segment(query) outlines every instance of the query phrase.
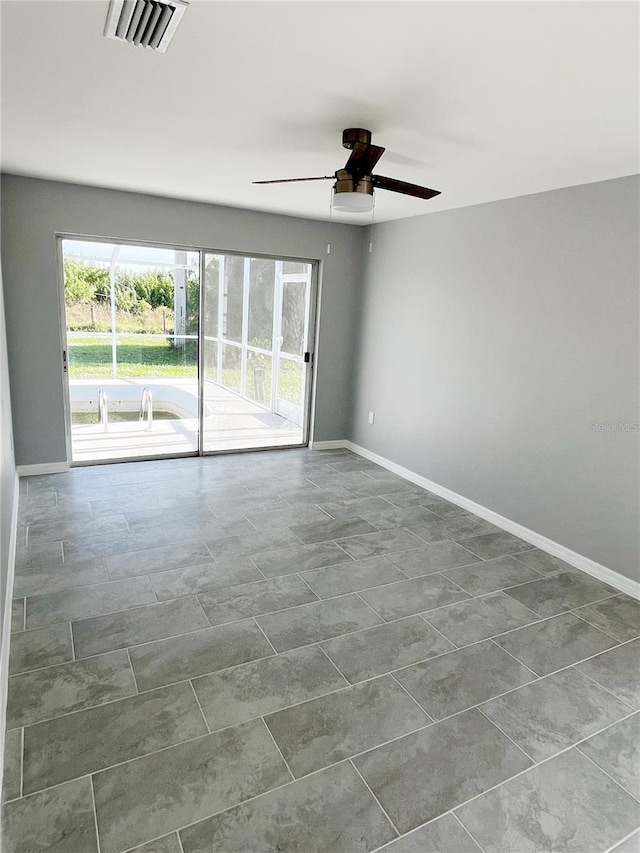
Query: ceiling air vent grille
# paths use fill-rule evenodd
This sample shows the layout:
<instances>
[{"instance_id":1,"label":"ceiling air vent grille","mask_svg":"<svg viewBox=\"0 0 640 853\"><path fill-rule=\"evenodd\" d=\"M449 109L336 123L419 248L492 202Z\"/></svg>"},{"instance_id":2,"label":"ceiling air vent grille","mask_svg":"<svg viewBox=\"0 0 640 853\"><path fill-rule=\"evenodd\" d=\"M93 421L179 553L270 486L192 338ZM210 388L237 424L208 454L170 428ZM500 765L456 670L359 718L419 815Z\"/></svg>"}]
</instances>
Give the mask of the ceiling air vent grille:
<instances>
[{"instance_id":1,"label":"ceiling air vent grille","mask_svg":"<svg viewBox=\"0 0 640 853\"><path fill-rule=\"evenodd\" d=\"M160 52L165 52L188 5L184 0L111 0L106 23L104 35L109 38L128 42L135 46L143 47Z\"/></svg>"}]
</instances>

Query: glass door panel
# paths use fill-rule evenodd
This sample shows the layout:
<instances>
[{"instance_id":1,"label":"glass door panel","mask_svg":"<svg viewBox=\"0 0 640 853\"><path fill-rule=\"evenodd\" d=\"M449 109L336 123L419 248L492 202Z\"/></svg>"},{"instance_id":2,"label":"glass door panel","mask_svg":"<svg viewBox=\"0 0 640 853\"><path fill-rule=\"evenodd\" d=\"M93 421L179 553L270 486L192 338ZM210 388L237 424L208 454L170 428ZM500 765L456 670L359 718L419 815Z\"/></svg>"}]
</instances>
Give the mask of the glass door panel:
<instances>
[{"instance_id":1,"label":"glass door panel","mask_svg":"<svg viewBox=\"0 0 640 853\"><path fill-rule=\"evenodd\" d=\"M203 380L203 452L262 447L299 445L306 441L308 407L306 401L310 365L304 362L304 353L309 345L312 266L306 262L206 253L204 259L205 278L203 300L204 369Z\"/></svg>"},{"instance_id":2,"label":"glass door panel","mask_svg":"<svg viewBox=\"0 0 640 853\"><path fill-rule=\"evenodd\" d=\"M63 239L62 243L71 431L72 461L83 462L170 456L199 452L198 342L199 296L199 253L167 248Z\"/></svg>"},{"instance_id":3,"label":"glass door panel","mask_svg":"<svg viewBox=\"0 0 640 853\"><path fill-rule=\"evenodd\" d=\"M304 360L308 330L308 308L310 285L310 279L292 281L287 278L282 281L281 329L278 364L276 412L299 426L303 423L305 401L307 366Z\"/></svg>"}]
</instances>

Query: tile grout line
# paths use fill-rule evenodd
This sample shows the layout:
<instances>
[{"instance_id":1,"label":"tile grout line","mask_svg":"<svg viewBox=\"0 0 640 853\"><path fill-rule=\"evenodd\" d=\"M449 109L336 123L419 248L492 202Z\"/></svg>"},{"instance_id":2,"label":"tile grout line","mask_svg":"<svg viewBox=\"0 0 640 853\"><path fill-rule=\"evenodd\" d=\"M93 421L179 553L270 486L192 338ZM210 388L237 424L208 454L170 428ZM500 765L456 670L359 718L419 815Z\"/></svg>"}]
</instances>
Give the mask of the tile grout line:
<instances>
[{"instance_id":1,"label":"tile grout line","mask_svg":"<svg viewBox=\"0 0 640 853\"><path fill-rule=\"evenodd\" d=\"M152 604L160 604L165 603L159 598L155 587L152 582L150 576L148 582L152 592L155 598L155 602ZM105 572L106 570L108 575L108 573L105 566ZM91 616L86 618L92 618ZM95 618L100 618L98 617L92 617ZM80 621L79 619L75 621ZM168 600L171 601L171 599ZM143 606L145 605L140 605Z\"/></svg>"},{"instance_id":2,"label":"tile grout line","mask_svg":"<svg viewBox=\"0 0 640 853\"><path fill-rule=\"evenodd\" d=\"M454 811L452 810L450 813L453 819L457 821L458 823L471 839L478 847L481 853L486 853L485 849L478 841Z\"/></svg>"},{"instance_id":3,"label":"tile grout line","mask_svg":"<svg viewBox=\"0 0 640 853\"><path fill-rule=\"evenodd\" d=\"M258 718L262 723L267 731L270 737L285 765L291 777L291 781L295 783L296 778L291 769L291 768L274 736L266 722L264 715L263 715Z\"/></svg>"},{"instance_id":4,"label":"tile grout line","mask_svg":"<svg viewBox=\"0 0 640 853\"><path fill-rule=\"evenodd\" d=\"M526 581L514 584L504 589L514 589L518 587L528 586L532 584L538 584L543 580L555 580L562 575L568 574L575 575L577 570L568 569L563 571L562 570L550 575L546 575L541 578L537 578L531 581ZM612 588L609 584L606 584L602 581L592 578L595 582ZM507 555L517 559L517 553L524 553L522 552L518 552L515 554ZM602 598L601 600L611 597L612 593ZM620 594L620 591L617 591L613 594ZM588 605L579 605L583 607Z\"/></svg>"},{"instance_id":5,"label":"tile grout line","mask_svg":"<svg viewBox=\"0 0 640 853\"><path fill-rule=\"evenodd\" d=\"M273 651L275 656L277 656L278 652L266 633L255 617L252 617L252 620L258 628L266 640Z\"/></svg>"},{"instance_id":6,"label":"tile grout line","mask_svg":"<svg viewBox=\"0 0 640 853\"><path fill-rule=\"evenodd\" d=\"M194 596L196 605L199 610L202 614L207 624L212 628L211 623L207 613L199 598L195 594ZM177 637L184 636L194 632L192 631L188 631L183 634L173 635ZM162 637L157 640L170 639L170 637ZM166 603L158 601L158 604ZM172 601L170 598L167 603ZM175 601L180 601L180 599L176 599ZM205 630L203 629L194 629L197 630ZM157 598L157 592L156 595Z\"/></svg>"},{"instance_id":7,"label":"tile grout line","mask_svg":"<svg viewBox=\"0 0 640 853\"><path fill-rule=\"evenodd\" d=\"M448 577L444 572L451 571L458 568L465 568L476 565L477 563L467 564L460 566L453 567L449 569L442 569L433 573L438 574L445 580L454 585L456 588L470 597L467 599L463 599L463 601L473 599L473 594L471 593L455 581ZM462 603L460 602L453 602L456 603Z\"/></svg>"},{"instance_id":8,"label":"tile grout line","mask_svg":"<svg viewBox=\"0 0 640 853\"><path fill-rule=\"evenodd\" d=\"M579 674L605 691L615 698L618 701L632 710L637 712L639 709L635 707L629 702L616 694L609 688L597 681L597 679L578 669L578 665L588 661L592 658L588 658L584 660L571 665L569 666L575 669ZM620 646L614 647L616 650ZM609 649L608 651L613 651L613 649Z\"/></svg>"},{"instance_id":9,"label":"tile grout line","mask_svg":"<svg viewBox=\"0 0 640 853\"><path fill-rule=\"evenodd\" d=\"M418 614L427 621L431 626L435 628L429 620L430 615L455 606L463 606L484 598L503 592L499 590L493 593L489 593L473 598L468 598L426 611L422 611ZM480 640L464 645L468 645L495 637L500 636L544 622L557 617L540 617L532 611L530 611L536 618L524 624L484 637ZM455 642L448 638L450 642Z\"/></svg>"},{"instance_id":10,"label":"tile grout line","mask_svg":"<svg viewBox=\"0 0 640 853\"><path fill-rule=\"evenodd\" d=\"M133 681L135 687L136 693L135 695L140 695L140 693L131 658L129 648L125 649L130 670L132 675ZM163 686L168 686L167 684Z\"/></svg>"},{"instance_id":11,"label":"tile grout line","mask_svg":"<svg viewBox=\"0 0 640 853\"><path fill-rule=\"evenodd\" d=\"M519 665L523 667L527 670L534 676L534 680L540 679L547 676L541 675L525 664L516 657L512 653L505 649L497 643L494 642L493 638L488 638L487 641L493 644L497 648L501 651L506 653L510 657ZM568 666L572 666L571 664Z\"/></svg>"},{"instance_id":12,"label":"tile grout line","mask_svg":"<svg viewBox=\"0 0 640 853\"><path fill-rule=\"evenodd\" d=\"M257 564L253 558L249 554L248 559L250 562L256 569L265 580L268 580L267 576L264 573ZM229 588L227 587L221 587L224 588ZM241 585L243 584L239 584L237 585Z\"/></svg>"},{"instance_id":13,"label":"tile grout line","mask_svg":"<svg viewBox=\"0 0 640 853\"><path fill-rule=\"evenodd\" d=\"M203 719L206 728L208 733L213 733L209 725L205 715L201 704L194 687L193 683L190 679L188 682L194 697Z\"/></svg>"},{"instance_id":14,"label":"tile grout line","mask_svg":"<svg viewBox=\"0 0 640 853\"><path fill-rule=\"evenodd\" d=\"M609 594L603 597L579 606L565 610L561 610L560 613L554 614L550 615L561 615L562 613L571 612L582 607L590 606L592 604L597 604L610 599L614 597L619 593ZM505 594L518 603L522 606L525 607L538 615L537 611L533 610L533 608L523 604L514 596L508 590L515 590L518 586L517 584L516 586L508 587L501 590ZM527 582L530 583L539 583L540 581ZM569 572L565 574L576 574L572 572ZM527 585L528 584L523 584L519 586Z\"/></svg>"},{"instance_id":15,"label":"tile grout line","mask_svg":"<svg viewBox=\"0 0 640 853\"><path fill-rule=\"evenodd\" d=\"M591 737L583 739L580 743L576 745L576 748L584 758L585 758L599 770L605 774L608 778L640 804L640 798L620 782L613 777L608 771L603 768L581 749L580 750L580 745L593 736L589 736ZM629 719L634 715L629 715L623 719L625 720Z\"/></svg>"},{"instance_id":16,"label":"tile grout line","mask_svg":"<svg viewBox=\"0 0 640 853\"><path fill-rule=\"evenodd\" d=\"M532 766L536 765L536 760L521 746L484 712L480 704L487 704L484 702L475 706L475 709L492 725L528 759L532 762ZM492 699L487 701L493 701Z\"/></svg>"},{"instance_id":17,"label":"tile grout line","mask_svg":"<svg viewBox=\"0 0 640 853\"><path fill-rule=\"evenodd\" d=\"M384 554L380 555L382 559L389 563L390 567L391 566L401 573L407 579L411 579L411 576L409 575L403 570L399 567L393 563L389 556L389 555Z\"/></svg>"},{"instance_id":18,"label":"tile grout line","mask_svg":"<svg viewBox=\"0 0 640 853\"><path fill-rule=\"evenodd\" d=\"M20 771L19 794L19 798L23 798L24 788L24 759L25 737L25 726L21 727L20 748Z\"/></svg>"},{"instance_id":19,"label":"tile grout line","mask_svg":"<svg viewBox=\"0 0 640 853\"><path fill-rule=\"evenodd\" d=\"M618 841L615 842L612 846L607 848L603 853L614 853L622 844L631 839L637 834L640 840L640 832L638 828L635 828L626 836Z\"/></svg>"},{"instance_id":20,"label":"tile grout line","mask_svg":"<svg viewBox=\"0 0 640 853\"><path fill-rule=\"evenodd\" d=\"M506 631L502 631L488 636L479 641L475 641L465 645L472 645L485 639L495 639L496 637L500 637L523 630L531 627L537 625L571 614L573 615L573 611L563 611L560 613L552 616L542 617L532 611L529 612L538 617L523 625L507 629ZM480 596L476 598L450 604L428 611L424 611L419 614L423 618L428 621L429 614L444 610L444 609L458 605L464 605L470 602L495 594L496 593L488 593L488 594ZM601 633L609 639L614 639L590 623L587 623L593 628ZM603 650L603 652L611 650L614 647L610 647L610 649ZM623 644L616 640L615 643L619 645ZM459 648L465 647L464 645ZM501 590L496 592L502 592ZM630 640L625 642L631 642Z\"/></svg>"},{"instance_id":21,"label":"tile grout line","mask_svg":"<svg viewBox=\"0 0 640 853\"><path fill-rule=\"evenodd\" d=\"M317 646L330 664L344 680L347 686L354 686L340 669L330 656L327 651L323 647L321 643L325 641L318 641ZM323 695L329 695L327 694L320 694Z\"/></svg>"},{"instance_id":22,"label":"tile grout line","mask_svg":"<svg viewBox=\"0 0 640 853\"><path fill-rule=\"evenodd\" d=\"M355 591L353 594L370 610L379 618L383 620L381 624L389 624L393 621L398 621L396 620L392 620L388 621L371 605L367 602L359 595L358 591ZM324 599L324 601L330 601L333 599ZM378 627L376 626L368 626L371 627ZM382 586L388 586L387 584Z\"/></svg>"},{"instance_id":23,"label":"tile grout line","mask_svg":"<svg viewBox=\"0 0 640 853\"><path fill-rule=\"evenodd\" d=\"M397 678L394 673L388 673L393 680L400 688L414 703L418 707L421 712L425 714L430 722L435 722L435 720L418 701L404 686Z\"/></svg>"},{"instance_id":24,"label":"tile grout line","mask_svg":"<svg viewBox=\"0 0 640 853\"><path fill-rule=\"evenodd\" d=\"M604 634L609 637L617 643L622 643L626 641L621 640L597 625L591 622L584 616L577 611L586 607L592 606L591 604L587 604L568 612L571 612L578 618L600 631ZM605 601L610 599L602 599ZM612 598L617 596L611 596ZM599 602L593 602L596 603L601 603Z\"/></svg>"},{"instance_id":25,"label":"tile grout line","mask_svg":"<svg viewBox=\"0 0 640 853\"><path fill-rule=\"evenodd\" d=\"M456 605L465 604L471 601L476 601L500 594L505 595L505 591L502 589L498 589L490 592L485 592L475 595L468 593L469 598L461 601L451 603L438 608L434 608L429 611L420 611L424 613L432 612L436 609L442 609L452 607ZM542 617L534 611L514 599L510 596L507 596L509 600L514 602L529 612L536 617L536 621L541 621L544 619L553 618L553 616ZM553 614L556 616L569 611L563 611L559 614ZM417 576L417 578L431 576L429 575L425 576Z\"/></svg>"},{"instance_id":26,"label":"tile grout line","mask_svg":"<svg viewBox=\"0 0 640 853\"><path fill-rule=\"evenodd\" d=\"M325 601L331 599L321 599L315 591L310 585L308 581L304 577L304 572L300 572L294 573L305 585L316 598L319 601ZM322 567L321 571L325 568L332 568L336 566L330 566L328 567ZM338 566L345 564L336 564ZM315 570L307 570L310 571L317 571ZM268 614L261 614L264 615L270 615ZM316 603L312 601L311 603Z\"/></svg>"},{"instance_id":27,"label":"tile grout line","mask_svg":"<svg viewBox=\"0 0 640 853\"><path fill-rule=\"evenodd\" d=\"M109 580L69 587L50 592L40 593L30 595L20 596L26 598L41 598L45 596L52 595L66 594L82 590L92 589L98 586L102 586L109 583L113 583L133 581L145 578L149 579L151 574L146 574L114 579L109 578ZM97 617L81 617L73 619L64 619L58 620L58 622L69 621L79 621L86 618L95 618ZM97 616L106 615L110 613L125 612L123 611L109 611L103 614L97 614ZM126 611L135 608L125 608ZM50 626L58 623L49 623ZM39 627L48 627L48 625L44 625ZM146 605L134 605L137 606L148 606ZM62 568L62 563L59 567ZM190 568L189 566L184 568Z\"/></svg>"},{"instance_id":28,"label":"tile grout line","mask_svg":"<svg viewBox=\"0 0 640 853\"><path fill-rule=\"evenodd\" d=\"M417 614L417 616L428 625L428 627L435 631L439 635L447 642L454 646L454 648L442 653L442 654L446 654L450 652L459 650L467 646L459 646L452 640L446 637L438 628L428 621L426 616L422 613ZM484 642L484 640L481 640L469 645L474 645L481 642ZM404 617L407 618L412 618L410 617Z\"/></svg>"},{"instance_id":29,"label":"tile grout line","mask_svg":"<svg viewBox=\"0 0 640 853\"><path fill-rule=\"evenodd\" d=\"M89 776L89 784L91 792L91 796L93 809L94 822L96 837L97 853L101 853L100 835L99 834L97 815L97 811L95 799L95 794L92 774L88 774Z\"/></svg>"},{"instance_id":30,"label":"tile grout line","mask_svg":"<svg viewBox=\"0 0 640 853\"><path fill-rule=\"evenodd\" d=\"M394 839L388 842L385 842L379 846L374 848L370 853L384 853L399 841L403 842L408 839L422 829L434 823L441 818L451 814L450 810L430 819L406 832L400 835L398 839ZM420 853L425 853L425 851L420 851ZM447 853L452 853L452 851L447 851ZM431 851L427 851L426 853L431 853Z\"/></svg>"},{"instance_id":31,"label":"tile grout line","mask_svg":"<svg viewBox=\"0 0 640 853\"><path fill-rule=\"evenodd\" d=\"M393 830L396 832L398 838L402 836L395 824L391 819L386 810L382 805L378 798L373 791L362 774L360 772L356 766L352 758L348 758L348 762L352 767L357 775L361 780L377 804L388 821Z\"/></svg>"},{"instance_id":32,"label":"tile grout line","mask_svg":"<svg viewBox=\"0 0 640 853\"><path fill-rule=\"evenodd\" d=\"M533 582L539 580L552 578L562 573L570 571L570 569L560 569L553 573L545 573L541 570L530 566L518 559L518 554L523 554L530 553L530 551L525 551L523 552L518 552L512 555L507 555L517 560L520 565L534 572L539 576L532 581ZM581 571L576 569L575 571Z\"/></svg>"},{"instance_id":33,"label":"tile grout line","mask_svg":"<svg viewBox=\"0 0 640 853\"><path fill-rule=\"evenodd\" d=\"M69 630L71 646L72 660L71 662L75 662L76 660L75 646L72 626L72 622L70 620L68 624L69 626Z\"/></svg>"}]
</instances>

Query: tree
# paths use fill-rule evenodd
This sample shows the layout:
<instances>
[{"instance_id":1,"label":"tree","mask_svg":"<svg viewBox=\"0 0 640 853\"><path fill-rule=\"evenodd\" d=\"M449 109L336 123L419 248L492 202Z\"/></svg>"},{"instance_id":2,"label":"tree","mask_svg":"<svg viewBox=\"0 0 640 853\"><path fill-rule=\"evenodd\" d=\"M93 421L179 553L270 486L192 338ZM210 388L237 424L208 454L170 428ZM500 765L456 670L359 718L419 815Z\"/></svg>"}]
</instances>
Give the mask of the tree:
<instances>
[{"instance_id":1,"label":"tree","mask_svg":"<svg viewBox=\"0 0 640 853\"><path fill-rule=\"evenodd\" d=\"M150 270L138 273L116 267L115 288L116 305L118 309L137 314L148 308L165 307L173 310L174 288L174 278L165 270ZM110 300L110 272L108 267L71 259L64 259L65 301L67 305L94 303Z\"/></svg>"},{"instance_id":2,"label":"tree","mask_svg":"<svg viewBox=\"0 0 640 853\"><path fill-rule=\"evenodd\" d=\"M108 296L109 282L109 272L107 268L71 259L64 259L65 300L67 304L86 304L95 300L98 291L105 287Z\"/></svg>"}]
</instances>

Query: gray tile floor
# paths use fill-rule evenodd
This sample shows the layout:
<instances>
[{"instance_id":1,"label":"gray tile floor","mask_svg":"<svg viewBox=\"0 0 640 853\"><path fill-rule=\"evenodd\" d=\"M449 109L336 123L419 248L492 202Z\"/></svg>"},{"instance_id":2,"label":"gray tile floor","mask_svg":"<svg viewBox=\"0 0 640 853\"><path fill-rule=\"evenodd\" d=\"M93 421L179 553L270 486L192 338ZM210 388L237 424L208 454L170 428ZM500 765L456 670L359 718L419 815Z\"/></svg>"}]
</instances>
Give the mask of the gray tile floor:
<instances>
[{"instance_id":1,"label":"gray tile floor","mask_svg":"<svg viewBox=\"0 0 640 853\"><path fill-rule=\"evenodd\" d=\"M22 480L7 719L3 827L5 853L253 853L386 851L390 853L570 853L631 853L640 849L640 603L455 506L348 452L303 450L103 466Z\"/></svg>"}]
</instances>

